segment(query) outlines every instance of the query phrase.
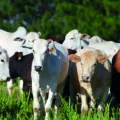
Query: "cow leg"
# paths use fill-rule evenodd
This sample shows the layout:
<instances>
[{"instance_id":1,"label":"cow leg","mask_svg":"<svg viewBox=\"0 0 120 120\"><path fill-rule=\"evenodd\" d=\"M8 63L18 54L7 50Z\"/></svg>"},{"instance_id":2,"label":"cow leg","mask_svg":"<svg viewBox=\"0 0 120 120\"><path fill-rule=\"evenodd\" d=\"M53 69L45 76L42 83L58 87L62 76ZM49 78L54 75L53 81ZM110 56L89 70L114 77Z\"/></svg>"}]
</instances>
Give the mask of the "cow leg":
<instances>
[{"instance_id":1,"label":"cow leg","mask_svg":"<svg viewBox=\"0 0 120 120\"><path fill-rule=\"evenodd\" d=\"M37 115L40 105L39 107L38 94L39 88L39 84L37 83L32 82L32 86L33 100L33 104L34 116L34 120L37 120Z\"/></svg>"},{"instance_id":2,"label":"cow leg","mask_svg":"<svg viewBox=\"0 0 120 120\"><path fill-rule=\"evenodd\" d=\"M54 89L50 90L52 89L49 90L48 99L45 105L45 111L46 115L45 116L45 120L48 120L49 116L49 114L53 100L55 93L56 89ZM55 88L56 88L56 87L55 86Z\"/></svg>"},{"instance_id":3,"label":"cow leg","mask_svg":"<svg viewBox=\"0 0 120 120\"><path fill-rule=\"evenodd\" d=\"M45 102L46 94L44 92L40 91L40 116L43 117L45 113L45 109L44 111L45 107Z\"/></svg>"},{"instance_id":4,"label":"cow leg","mask_svg":"<svg viewBox=\"0 0 120 120\"><path fill-rule=\"evenodd\" d=\"M64 94L63 93L64 88L65 84L65 82L57 86L57 92L55 98L55 107L54 105L55 113L55 117L57 117L57 113L60 101L60 95Z\"/></svg>"},{"instance_id":5,"label":"cow leg","mask_svg":"<svg viewBox=\"0 0 120 120\"><path fill-rule=\"evenodd\" d=\"M69 87L70 91L70 96L71 100L74 105L76 104L76 95L77 93L74 87L74 84L73 86L71 79L70 82L69 86L71 87Z\"/></svg>"},{"instance_id":6,"label":"cow leg","mask_svg":"<svg viewBox=\"0 0 120 120\"><path fill-rule=\"evenodd\" d=\"M12 94L13 83L12 79L11 80L7 82L7 87L10 97Z\"/></svg>"},{"instance_id":7,"label":"cow leg","mask_svg":"<svg viewBox=\"0 0 120 120\"><path fill-rule=\"evenodd\" d=\"M23 81L24 80L20 79L20 93L23 94Z\"/></svg>"},{"instance_id":8,"label":"cow leg","mask_svg":"<svg viewBox=\"0 0 120 120\"><path fill-rule=\"evenodd\" d=\"M91 99L90 102L90 106L93 110L95 107L94 101L95 103L95 101Z\"/></svg>"},{"instance_id":9,"label":"cow leg","mask_svg":"<svg viewBox=\"0 0 120 120\"><path fill-rule=\"evenodd\" d=\"M100 104L98 105L98 109L101 111L103 111L104 104L107 98L108 94L108 89L104 91L103 96L102 98L101 96Z\"/></svg>"},{"instance_id":10,"label":"cow leg","mask_svg":"<svg viewBox=\"0 0 120 120\"><path fill-rule=\"evenodd\" d=\"M87 113L88 110L87 97L85 94L81 94L81 112L86 113Z\"/></svg>"}]
</instances>

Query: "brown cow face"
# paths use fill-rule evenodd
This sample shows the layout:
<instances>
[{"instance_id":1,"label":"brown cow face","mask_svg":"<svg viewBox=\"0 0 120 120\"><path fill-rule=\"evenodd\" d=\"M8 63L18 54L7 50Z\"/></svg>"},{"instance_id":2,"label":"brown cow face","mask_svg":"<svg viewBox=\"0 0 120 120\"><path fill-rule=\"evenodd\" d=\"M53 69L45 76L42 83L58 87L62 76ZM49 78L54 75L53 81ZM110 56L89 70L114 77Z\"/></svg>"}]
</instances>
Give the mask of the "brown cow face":
<instances>
[{"instance_id":1,"label":"brown cow face","mask_svg":"<svg viewBox=\"0 0 120 120\"><path fill-rule=\"evenodd\" d=\"M96 52L90 51L88 51L83 54L79 56L77 55L73 55L73 54L69 56L69 59L73 62L78 63L76 64L77 68L77 71L79 75L78 74L80 81L86 82L90 82L92 77L95 72L96 68L97 68L98 64L99 63L103 64L104 62L104 61L108 60L108 57L107 56L103 56L102 54L102 56L98 56Z\"/></svg>"}]
</instances>

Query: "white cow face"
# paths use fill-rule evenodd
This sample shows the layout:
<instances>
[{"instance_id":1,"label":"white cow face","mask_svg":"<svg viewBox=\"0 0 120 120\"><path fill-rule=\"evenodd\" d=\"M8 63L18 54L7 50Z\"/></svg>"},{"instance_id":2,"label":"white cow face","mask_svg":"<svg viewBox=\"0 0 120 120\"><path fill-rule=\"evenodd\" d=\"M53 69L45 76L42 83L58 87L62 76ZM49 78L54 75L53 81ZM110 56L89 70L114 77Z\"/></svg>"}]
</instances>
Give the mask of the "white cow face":
<instances>
[{"instance_id":1,"label":"white cow face","mask_svg":"<svg viewBox=\"0 0 120 120\"><path fill-rule=\"evenodd\" d=\"M9 81L10 80L9 67L9 58L6 50L5 49L1 49L0 47L0 81Z\"/></svg>"},{"instance_id":2,"label":"white cow face","mask_svg":"<svg viewBox=\"0 0 120 120\"><path fill-rule=\"evenodd\" d=\"M49 53L54 53L52 52L56 53L54 46L54 42L51 40L40 39L40 40L35 41L33 48L33 52L34 56L33 65L34 68L32 69L34 69L38 72L39 72L43 69L45 68L43 68L45 61L46 61L48 57L48 53L51 52Z\"/></svg>"},{"instance_id":3,"label":"white cow face","mask_svg":"<svg viewBox=\"0 0 120 120\"><path fill-rule=\"evenodd\" d=\"M21 60L23 58L21 57L27 55L31 53L33 53L33 43L30 42L24 39L18 38L17 37L14 41L15 47L16 45L15 53L16 53L20 56L18 56L18 60ZM19 55L22 55L23 56L21 56ZM19 53L20 53L21 54L19 54Z\"/></svg>"},{"instance_id":4,"label":"white cow face","mask_svg":"<svg viewBox=\"0 0 120 120\"><path fill-rule=\"evenodd\" d=\"M63 43L64 46L68 49L76 50L77 51L79 49L85 48L83 47L88 45L88 42L81 39L85 39L86 38L87 40L87 34L82 34L78 32L79 31L75 29L75 30L70 31L66 36L65 39Z\"/></svg>"},{"instance_id":5,"label":"white cow face","mask_svg":"<svg viewBox=\"0 0 120 120\"><path fill-rule=\"evenodd\" d=\"M34 60L34 68L37 72L41 72L39 71L43 69L43 65L45 61L46 55L48 51L48 41L44 40L45 39L41 39L36 41L35 40L33 48Z\"/></svg>"},{"instance_id":6,"label":"white cow face","mask_svg":"<svg viewBox=\"0 0 120 120\"><path fill-rule=\"evenodd\" d=\"M77 70L79 74L81 74L79 77L80 81L87 82L91 81L93 79L91 79L94 73L95 73L95 69L97 68L98 64L98 63L102 63L101 64L107 60L108 60L108 57L103 55L99 56L97 56L95 52L90 51L88 52L87 52L80 56L76 55L70 55L69 58L72 62L76 62L77 64Z\"/></svg>"},{"instance_id":7,"label":"white cow face","mask_svg":"<svg viewBox=\"0 0 120 120\"><path fill-rule=\"evenodd\" d=\"M28 47L29 48L33 48L33 45L36 40L38 40L41 34L40 32L36 33L38 32L30 32L25 36L25 40L26 40L22 46Z\"/></svg>"},{"instance_id":8,"label":"white cow face","mask_svg":"<svg viewBox=\"0 0 120 120\"><path fill-rule=\"evenodd\" d=\"M33 43L34 43L35 40L39 39L39 38L41 34L40 32L36 33L38 32L29 32L26 36L26 41Z\"/></svg>"},{"instance_id":9,"label":"white cow face","mask_svg":"<svg viewBox=\"0 0 120 120\"><path fill-rule=\"evenodd\" d=\"M34 32L30 32L24 37L23 42L21 38L17 39L15 39L16 43L14 43L18 45L18 46L16 50L16 53L21 53L19 54L18 55L23 55L23 56L27 55L31 53L33 53L33 45L36 40L39 40L39 36L41 35L39 31L39 33ZM22 56L21 57L19 56L18 60L19 59L20 60Z\"/></svg>"}]
</instances>

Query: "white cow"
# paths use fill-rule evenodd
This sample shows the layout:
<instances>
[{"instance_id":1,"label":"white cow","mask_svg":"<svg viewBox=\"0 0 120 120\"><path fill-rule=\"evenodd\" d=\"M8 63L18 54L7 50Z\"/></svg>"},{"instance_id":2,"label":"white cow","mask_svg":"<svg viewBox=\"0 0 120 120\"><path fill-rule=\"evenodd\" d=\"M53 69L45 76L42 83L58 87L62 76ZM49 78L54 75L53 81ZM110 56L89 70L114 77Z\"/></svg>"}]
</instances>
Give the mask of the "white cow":
<instances>
[{"instance_id":1,"label":"white cow","mask_svg":"<svg viewBox=\"0 0 120 120\"><path fill-rule=\"evenodd\" d=\"M41 103L40 109L44 108L46 114L45 116L45 120L48 120L49 112L50 111L54 96L56 95L55 108L57 114L57 112L58 104L60 100L59 99L59 94L62 94L65 82L65 79L68 72L69 62L68 56L68 52L66 48L65 48L60 44L51 40L46 41L45 39L41 39L36 41L35 41L33 49L34 51L34 57L32 65L32 69L31 73L32 77L32 86L33 100L34 116L34 120L38 119L37 118L37 114L39 107L39 103L37 94L39 90L42 98L40 103ZM47 101L45 101L46 93L48 93L48 97ZM41 116L42 114L42 109L41 111ZM43 99L43 103L42 105L42 101ZM43 105L44 107L41 106Z\"/></svg>"},{"instance_id":2,"label":"white cow","mask_svg":"<svg viewBox=\"0 0 120 120\"><path fill-rule=\"evenodd\" d=\"M88 46L90 47L101 50L106 53L106 54L109 58L110 62L112 62L112 59L113 57L117 52L120 48L120 43L112 42L114 41L108 41L110 42L105 41L105 42L98 43L90 45Z\"/></svg>"},{"instance_id":3,"label":"white cow","mask_svg":"<svg viewBox=\"0 0 120 120\"><path fill-rule=\"evenodd\" d=\"M104 40L98 36L93 36L91 39L89 35L85 34L78 33L80 32L76 29L75 29L73 30L68 33L67 34L65 37L65 39L63 43L64 46L68 49L70 49L78 51L80 49L81 49L90 44L94 44L97 43L105 41Z\"/></svg>"},{"instance_id":4,"label":"white cow","mask_svg":"<svg viewBox=\"0 0 120 120\"><path fill-rule=\"evenodd\" d=\"M9 59L7 51L1 47L0 48L0 81L9 81L10 80L9 67Z\"/></svg>"},{"instance_id":5,"label":"white cow","mask_svg":"<svg viewBox=\"0 0 120 120\"><path fill-rule=\"evenodd\" d=\"M83 47L88 45L89 44L88 41L82 40L81 41L82 35L82 34L77 31L79 30L74 29L76 30L73 30L68 33L67 34L65 37L65 39L63 43L63 47L64 46L68 49L76 50L76 51L82 48Z\"/></svg>"},{"instance_id":6,"label":"white cow","mask_svg":"<svg viewBox=\"0 0 120 120\"><path fill-rule=\"evenodd\" d=\"M1 29L0 30L0 45L8 51L8 54L10 58L15 52L17 48L18 50L19 45L20 47L21 45L24 41L24 37L26 34L26 29L23 27L19 27L15 32L11 33L12 32L7 32Z\"/></svg>"}]
</instances>

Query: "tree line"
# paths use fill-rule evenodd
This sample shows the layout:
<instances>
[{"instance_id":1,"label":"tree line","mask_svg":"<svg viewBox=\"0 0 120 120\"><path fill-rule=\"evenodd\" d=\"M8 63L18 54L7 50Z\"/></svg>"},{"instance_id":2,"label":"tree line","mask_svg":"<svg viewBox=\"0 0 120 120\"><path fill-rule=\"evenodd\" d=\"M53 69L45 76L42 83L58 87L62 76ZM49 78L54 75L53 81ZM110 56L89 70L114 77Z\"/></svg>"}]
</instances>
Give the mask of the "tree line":
<instances>
[{"instance_id":1,"label":"tree line","mask_svg":"<svg viewBox=\"0 0 120 120\"><path fill-rule=\"evenodd\" d=\"M97 35L101 37L106 40L111 40L116 42L120 42L120 9L119 4L120 6L120 0L68 0L19 0L0 0L0 29L3 29L12 32L16 30L19 26L23 26L27 29L28 33L30 31L36 31L34 32L40 31L42 34L41 38L50 35L56 36L57 38L61 38L66 35L69 31L73 29L77 29L82 33L86 33L90 35L92 37L93 35Z\"/></svg>"}]
</instances>

